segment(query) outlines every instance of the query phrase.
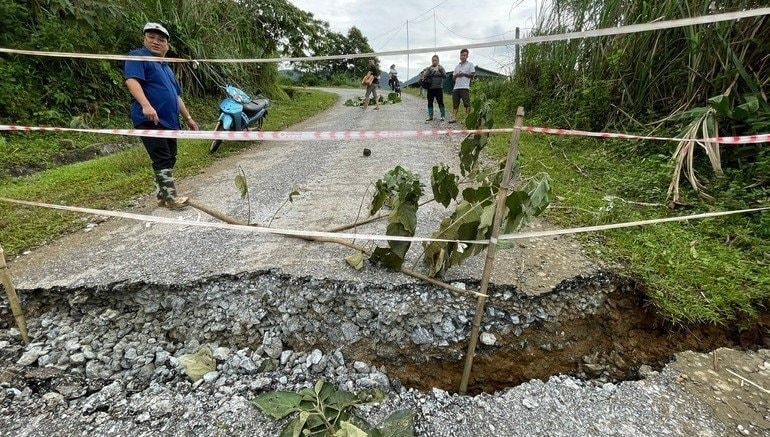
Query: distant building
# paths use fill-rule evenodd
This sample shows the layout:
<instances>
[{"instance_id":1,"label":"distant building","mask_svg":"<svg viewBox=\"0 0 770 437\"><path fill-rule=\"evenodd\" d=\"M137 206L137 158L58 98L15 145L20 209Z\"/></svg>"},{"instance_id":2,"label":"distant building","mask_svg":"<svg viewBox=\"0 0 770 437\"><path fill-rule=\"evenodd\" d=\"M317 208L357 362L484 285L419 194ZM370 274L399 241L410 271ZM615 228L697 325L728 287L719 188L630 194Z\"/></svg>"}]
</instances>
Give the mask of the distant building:
<instances>
[{"instance_id":1,"label":"distant building","mask_svg":"<svg viewBox=\"0 0 770 437\"><path fill-rule=\"evenodd\" d=\"M476 79L495 78L503 78L507 76L475 65ZM452 77L452 71L447 71L447 76L443 83L443 88L446 93L451 93L453 88ZM419 87L419 73L401 84L404 87Z\"/></svg>"}]
</instances>

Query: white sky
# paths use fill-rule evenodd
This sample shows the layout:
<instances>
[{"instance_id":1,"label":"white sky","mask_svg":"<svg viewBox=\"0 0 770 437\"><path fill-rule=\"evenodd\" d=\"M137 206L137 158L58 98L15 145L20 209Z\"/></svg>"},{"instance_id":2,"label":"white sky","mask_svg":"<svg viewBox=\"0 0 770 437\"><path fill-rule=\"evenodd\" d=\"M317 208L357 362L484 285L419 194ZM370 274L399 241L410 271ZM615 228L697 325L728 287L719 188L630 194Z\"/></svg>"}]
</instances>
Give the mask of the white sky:
<instances>
[{"instance_id":1,"label":"white sky","mask_svg":"<svg viewBox=\"0 0 770 437\"><path fill-rule=\"evenodd\" d=\"M541 8L544 0L432 0L428 2L401 0L288 0L300 9L313 13L317 19L327 21L333 31L344 34L353 26L357 27L368 40L375 52L472 44L490 41L515 39L515 27L519 26L523 38L533 26L536 7ZM469 60L478 66L503 73L510 73L509 66L513 60L513 47L497 47L470 50ZM380 56L380 68L387 71L391 64L395 64L401 80L407 80L429 65L432 52L398 56ZM449 71L459 62L459 50L449 52L438 52L441 64Z\"/></svg>"}]
</instances>

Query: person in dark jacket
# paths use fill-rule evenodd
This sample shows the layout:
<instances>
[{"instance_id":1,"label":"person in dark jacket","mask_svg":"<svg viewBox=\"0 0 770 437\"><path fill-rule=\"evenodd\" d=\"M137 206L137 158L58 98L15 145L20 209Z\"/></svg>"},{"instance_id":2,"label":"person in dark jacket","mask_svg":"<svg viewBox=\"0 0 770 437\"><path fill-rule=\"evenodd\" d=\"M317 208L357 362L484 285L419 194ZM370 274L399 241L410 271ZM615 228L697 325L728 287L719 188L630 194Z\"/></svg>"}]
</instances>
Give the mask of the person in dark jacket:
<instances>
[{"instance_id":1,"label":"person in dark jacket","mask_svg":"<svg viewBox=\"0 0 770 437\"><path fill-rule=\"evenodd\" d=\"M432 121L434 117L434 108L433 103L435 99L437 101L440 113L440 120L444 122L446 114L445 106L443 100L443 84L446 74L444 67L439 64L439 58L437 55L433 55L431 65L424 70L422 74L424 80L429 80L430 84L427 91L428 115L427 121Z\"/></svg>"},{"instance_id":2,"label":"person in dark jacket","mask_svg":"<svg viewBox=\"0 0 770 437\"><path fill-rule=\"evenodd\" d=\"M373 95L374 100L376 105L375 110L380 110L379 106L377 90L379 83L380 71L376 64L375 59L369 59L369 65L367 71L372 74L374 78L372 83L367 86L365 95L363 103L363 110L367 109L369 102L369 98L370 94Z\"/></svg>"}]
</instances>

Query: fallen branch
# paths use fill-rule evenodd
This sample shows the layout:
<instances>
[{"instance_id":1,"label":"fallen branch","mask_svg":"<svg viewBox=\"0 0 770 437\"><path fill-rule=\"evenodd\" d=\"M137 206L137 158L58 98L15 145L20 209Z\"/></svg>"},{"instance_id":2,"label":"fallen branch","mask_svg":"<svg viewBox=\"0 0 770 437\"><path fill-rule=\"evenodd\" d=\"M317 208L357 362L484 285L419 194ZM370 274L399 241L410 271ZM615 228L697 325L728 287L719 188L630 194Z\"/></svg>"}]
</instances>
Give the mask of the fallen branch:
<instances>
[{"instance_id":1,"label":"fallen branch","mask_svg":"<svg viewBox=\"0 0 770 437\"><path fill-rule=\"evenodd\" d=\"M405 267L401 267L400 272L413 277L427 282L458 294L479 297L488 297L488 295L472 291L464 290L415 271ZM245 222L212 209L189 198L187 204L208 214L226 223L242 225L250 225ZM371 256L371 251L361 246L349 242L345 240L321 237L293 236L291 237L309 241L313 241L325 243L335 243L360 251L365 254ZM347 229L354 226L342 227L331 232ZM256 223L249 226L259 226ZM375 220L382 217L376 217Z\"/></svg>"}]
</instances>

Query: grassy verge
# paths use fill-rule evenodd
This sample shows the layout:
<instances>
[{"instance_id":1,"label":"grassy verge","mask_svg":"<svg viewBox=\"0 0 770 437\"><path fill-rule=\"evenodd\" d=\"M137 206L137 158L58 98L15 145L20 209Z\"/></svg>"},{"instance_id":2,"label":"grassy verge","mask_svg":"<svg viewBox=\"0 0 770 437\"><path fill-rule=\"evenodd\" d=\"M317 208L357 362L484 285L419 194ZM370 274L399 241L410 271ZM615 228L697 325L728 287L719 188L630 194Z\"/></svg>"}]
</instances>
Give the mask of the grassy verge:
<instances>
[{"instance_id":1,"label":"grassy verge","mask_svg":"<svg viewBox=\"0 0 770 437\"><path fill-rule=\"evenodd\" d=\"M100 158L50 169L27 177L0 179L0 197L97 208L114 209L126 208L135 205L137 197L149 194L152 190L152 173L149 158L137 139L128 140L121 137L120 141L132 141L134 146L125 151ZM26 249L45 244L68 232L82 228L84 218L80 215L43 209L21 207L0 201L0 244L10 257ZM328 108L338 100L337 95L311 90L295 90L290 100L274 102L265 125L265 130L279 130L303 120ZM208 141L180 140L178 159L175 175L181 177L193 174L211 164L213 160L238 152L254 143L236 142L226 143L216 155L208 154ZM31 144L44 145L48 140L48 148L42 147L41 155L54 155L58 147L57 139L52 136L37 136L27 140L20 133L6 140L4 146L23 150ZM190 102L191 110L209 130L214 126L216 101L212 109L209 102ZM73 140L87 142L96 139L88 136L76 136Z\"/></svg>"},{"instance_id":2,"label":"grassy verge","mask_svg":"<svg viewBox=\"0 0 770 437\"><path fill-rule=\"evenodd\" d=\"M770 213L759 213L687 222L655 225L580 235L580 239L588 245L591 256L609 264L639 281L652 302L664 316L675 322L733 323L753 319L758 309L770 301ZM524 133L520 145L522 174L531 175L544 170L553 178L555 200L544 216L559 225L572 227L686 215L710 211L740 209L758 205L742 203L725 187L741 175L728 173L724 179L710 181L711 193L718 199L713 203L705 203L694 197L688 187L682 186L691 207L674 211L664 205L672 168L670 157L674 144L654 144L635 142L536 135ZM497 136L491 141L490 150L493 155L502 157L507 149L508 137Z\"/></svg>"}]
</instances>

